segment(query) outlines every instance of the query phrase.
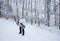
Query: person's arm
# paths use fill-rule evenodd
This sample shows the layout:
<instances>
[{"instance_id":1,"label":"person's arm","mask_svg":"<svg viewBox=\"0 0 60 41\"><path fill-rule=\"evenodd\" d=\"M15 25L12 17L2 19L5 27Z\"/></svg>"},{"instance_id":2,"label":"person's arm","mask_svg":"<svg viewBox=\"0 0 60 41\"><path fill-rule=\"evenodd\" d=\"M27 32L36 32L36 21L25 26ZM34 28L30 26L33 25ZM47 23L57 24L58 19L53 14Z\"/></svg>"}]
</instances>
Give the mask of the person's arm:
<instances>
[{"instance_id":1,"label":"person's arm","mask_svg":"<svg viewBox=\"0 0 60 41\"><path fill-rule=\"evenodd\" d=\"M21 23L20 25L19 23L20 27L22 27Z\"/></svg>"}]
</instances>

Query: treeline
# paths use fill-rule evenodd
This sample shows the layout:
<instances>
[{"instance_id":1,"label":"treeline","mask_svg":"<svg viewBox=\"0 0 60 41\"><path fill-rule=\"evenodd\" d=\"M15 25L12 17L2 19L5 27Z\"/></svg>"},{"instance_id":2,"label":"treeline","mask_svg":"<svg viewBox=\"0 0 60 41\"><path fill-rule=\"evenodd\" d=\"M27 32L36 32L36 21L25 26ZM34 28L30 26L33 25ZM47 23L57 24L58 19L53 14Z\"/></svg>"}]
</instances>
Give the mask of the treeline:
<instances>
[{"instance_id":1,"label":"treeline","mask_svg":"<svg viewBox=\"0 0 60 41\"><path fill-rule=\"evenodd\" d=\"M59 27L60 30L60 0L0 0L0 17L6 17L7 19L12 18L13 20L18 21L23 18L27 21L25 22L30 22L32 24L30 25L37 24L39 27L41 23L47 25L48 27L52 26L56 26Z\"/></svg>"}]
</instances>

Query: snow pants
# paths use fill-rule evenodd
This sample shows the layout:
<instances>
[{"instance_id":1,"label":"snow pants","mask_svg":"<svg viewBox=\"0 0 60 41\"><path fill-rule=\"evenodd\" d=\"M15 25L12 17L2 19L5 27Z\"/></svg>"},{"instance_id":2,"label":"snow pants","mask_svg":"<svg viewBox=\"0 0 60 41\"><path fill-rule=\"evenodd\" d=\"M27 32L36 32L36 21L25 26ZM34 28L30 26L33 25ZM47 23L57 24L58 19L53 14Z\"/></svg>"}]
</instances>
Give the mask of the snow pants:
<instances>
[{"instance_id":1,"label":"snow pants","mask_svg":"<svg viewBox=\"0 0 60 41\"><path fill-rule=\"evenodd\" d=\"M18 33L24 35L25 32L24 29L23 30L21 26L19 29L20 32Z\"/></svg>"}]
</instances>

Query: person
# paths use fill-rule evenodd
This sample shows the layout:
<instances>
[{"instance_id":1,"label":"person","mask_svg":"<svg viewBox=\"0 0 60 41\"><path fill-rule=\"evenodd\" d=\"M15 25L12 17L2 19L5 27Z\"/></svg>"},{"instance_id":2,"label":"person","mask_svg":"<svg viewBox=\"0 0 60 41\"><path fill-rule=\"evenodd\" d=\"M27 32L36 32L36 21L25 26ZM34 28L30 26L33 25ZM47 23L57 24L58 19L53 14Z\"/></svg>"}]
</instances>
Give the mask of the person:
<instances>
[{"instance_id":1,"label":"person","mask_svg":"<svg viewBox=\"0 0 60 41\"><path fill-rule=\"evenodd\" d=\"M24 25L21 23L20 22L19 33L20 34L24 35L25 34L25 30L23 29L25 29L25 25Z\"/></svg>"}]
</instances>

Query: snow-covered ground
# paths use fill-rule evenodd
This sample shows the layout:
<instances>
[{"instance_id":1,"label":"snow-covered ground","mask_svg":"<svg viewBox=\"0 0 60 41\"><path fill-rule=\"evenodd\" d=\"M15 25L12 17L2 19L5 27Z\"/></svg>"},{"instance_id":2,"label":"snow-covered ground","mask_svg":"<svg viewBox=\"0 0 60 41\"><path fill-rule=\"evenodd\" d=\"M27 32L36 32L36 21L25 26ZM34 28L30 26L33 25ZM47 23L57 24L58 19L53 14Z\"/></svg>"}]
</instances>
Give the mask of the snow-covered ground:
<instances>
[{"instance_id":1,"label":"snow-covered ground","mask_svg":"<svg viewBox=\"0 0 60 41\"><path fill-rule=\"evenodd\" d=\"M19 33L19 28L13 20L5 20L5 19L0 19L0 41L60 41L60 36L59 33L54 33L55 30L52 32L50 31L51 29L50 29L45 26L41 24L41 26L39 27L34 25L30 25L31 24L25 23L26 26L26 28L25 28L25 35L23 36L17 33ZM59 32L59 30L56 30L56 32L58 31ZM43 27L46 27L46 28ZM51 27L52 28L52 27ZM44 28L44 29L43 28ZM46 28L47 28L47 29Z\"/></svg>"}]
</instances>

